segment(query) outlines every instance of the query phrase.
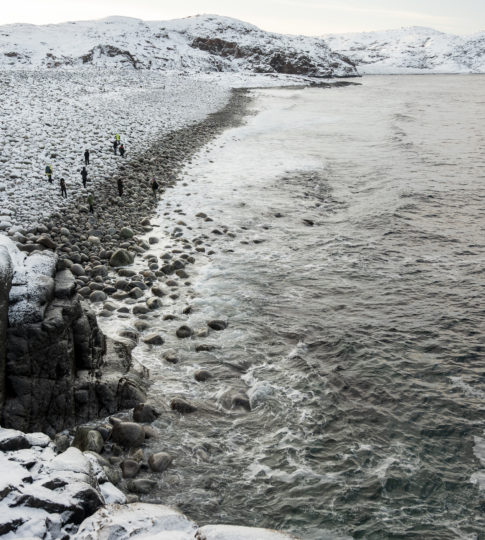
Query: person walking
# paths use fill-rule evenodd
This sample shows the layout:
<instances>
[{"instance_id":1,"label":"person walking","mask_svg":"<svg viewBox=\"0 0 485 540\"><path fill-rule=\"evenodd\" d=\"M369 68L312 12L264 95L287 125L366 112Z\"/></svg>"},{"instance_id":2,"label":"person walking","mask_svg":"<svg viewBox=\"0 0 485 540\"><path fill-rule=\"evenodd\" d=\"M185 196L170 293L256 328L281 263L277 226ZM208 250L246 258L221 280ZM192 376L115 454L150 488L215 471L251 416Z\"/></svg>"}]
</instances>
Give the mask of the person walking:
<instances>
[{"instance_id":1,"label":"person walking","mask_svg":"<svg viewBox=\"0 0 485 540\"><path fill-rule=\"evenodd\" d=\"M90 161L89 163L90 153L88 149L86 149L84 153L85 163L85 165L89 165Z\"/></svg>"},{"instance_id":2,"label":"person walking","mask_svg":"<svg viewBox=\"0 0 485 540\"><path fill-rule=\"evenodd\" d=\"M120 198L123 194L123 183L121 178L118 178L117 185Z\"/></svg>"},{"instance_id":3,"label":"person walking","mask_svg":"<svg viewBox=\"0 0 485 540\"><path fill-rule=\"evenodd\" d=\"M156 197L157 191L159 187L159 185L154 177L152 180L151 186L154 197Z\"/></svg>"},{"instance_id":4,"label":"person walking","mask_svg":"<svg viewBox=\"0 0 485 540\"><path fill-rule=\"evenodd\" d=\"M119 148L119 152L122 157L124 157L125 151L124 145L122 143Z\"/></svg>"},{"instance_id":5,"label":"person walking","mask_svg":"<svg viewBox=\"0 0 485 540\"><path fill-rule=\"evenodd\" d=\"M116 133L115 135L115 139L118 143L119 145L120 141L120 138L119 134Z\"/></svg>"},{"instance_id":6,"label":"person walking","mask_svg":"<svg viewBox=\"0 0 485 540\"><path fill-rule=\"evenodd\" d=\"M62 178L60 179L61 195L62 197L67 198L67 192L64 178Z\"/></svg>"},{"instance_id":7,"label":"person walking","mask_svg":"<svg viewBox=\"0 0 485 540\"><path fill-rule=\"evenodd\" d=\"M82 183L84 188L86 188L86 186L88 174L86 167L84 166L82 170L81 169Z\"/></svg>"},{"instance_id":8,"label":"person walking","mask_svg":"<svg viewBox=\"0 0 485 540\"><path fill-rule=\"evenodd\" d=\"M89 207L89 212L92 214L94 214L94 199L92 194L91 192L88 196L87 200Z\"/></svg>"},{"instance_id":9,"label":"person walking","mask_svg":"<svg viewBox=\"0 0 485 540\"><path fill-rule=\"evenodd\" d=\"M115 139L113 143L114 154L117 155L117 150L119 143L117 139Z\"/></svg>"},{"instance_id":10,"label":"person walking","mask_svg":"<svg viewBox=\"0 0 485 540\"><path fill-rule=\"evenodd\" d=\"M52 183L52 165L47 165L45 168L45 173L47 176L49 183Z\"/></svg>"}]
</instances>

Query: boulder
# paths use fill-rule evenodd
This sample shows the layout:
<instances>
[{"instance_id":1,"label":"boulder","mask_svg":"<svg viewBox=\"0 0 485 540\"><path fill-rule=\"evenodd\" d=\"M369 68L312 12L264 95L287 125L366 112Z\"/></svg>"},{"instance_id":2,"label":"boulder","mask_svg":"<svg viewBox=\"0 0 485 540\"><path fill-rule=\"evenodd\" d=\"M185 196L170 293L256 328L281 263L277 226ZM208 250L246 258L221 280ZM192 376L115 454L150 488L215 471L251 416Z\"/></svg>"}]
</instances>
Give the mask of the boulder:
<instances>
[{"instance_id":1,"label":"boulder","mask_svg":"<svg viewBox=\"0 0 485 540\"><path fill-rule=\"evenodd\" d=\"M99 454L102 450L104 445L104 441L103 437L100 432L89 427L81 426L77 428L75 436L71 445L79 449L83 452L87 451L91 451Z\"/></svg>"},{"instance_id":2,"label":"boulder","mask_svg":"<svg viewBox=\"0 0 485 540\"><path fill-rule=\"evenodd\" d=\"M138 461L131 459L126 459L122 462L121 466L122 474L123 478L134 478L138 473L140 469L140 465Z\"/></svg>"},{"instance_id":3,"label":"boulder","mask_svg":"<svg viewBox=\"0 0 485 540\"><path fill-rule=\"evenodd\" d=\"M212 376L210 372L206 370L200 369L202 370L198 370L194 373L194 377L196 381L200 382L204 382L212 378Z\"/></svg>"},{"instance_id":4,"label":"boulder","mask_svg":"<svg viewBox=\"0 0 485 540\"><path fill-rule=\"evenodd\" d=\"M110 266L115 267L120 267L129 265L133 263L134 259L134 255L124 249L119 248L115 251L111 257L109 262Z\"/></svg>"},{"instance_id":5,"label":"boulder","mask_svg":"<svg viewBox=\"0 0 485 540\"><path fill-rule=\"evenodd\" d=\"M120 237L124 239L131 239L134 235L134 234L133 230L128 227L123 227L120 231Z\"/></svg>"},{"instance_id":6,"label":"boulder","mask_svg":"<svg viewBox=\"0 0 485 540\"><path fill-rule=\"evenodd\" d=\"M163 452L159 452L149 456L148 461L149 466L152 471L161 473L167 469L173 462L173 458L168 454Z\"/></svg>"},{"instance_id":7,"label":"boulder","mask_svg":"<svg viewBox=\"0 0 485 540\"><path fill-rule=\"evenodd\" d=\"M181 398L175 398L171 400L170 405L171 409L178 412L185 414L190 413L197 411L197 407L196 406Z\"/></svg>"},{"instance_id":8,"label":"boulder","mask_svg":"<svg viewBox=\"0 0 485 540\"><path fill-rule=\"evenodd\" d=\"M139 424L132 422L119 422L114 425L111 437L112 441L126 448L138 447L142 445L145 438L145 434L143 428Z\"/></svg>"},{"instance_id":9,"label":"boulder","mask_svg":"<svg viewBox=\"0 0 485 540\"><path fill-rule=\"evenodd\" d=\"M153 333L148 335L143 339L144 343L152 345L163 345L164 341L164 339L159 334Z\"/></svg>"},{"instance_id":10,"label":"boulder","mask_svg":"<svg viewBox=\"0 0 485 540\"><path fill-rule=\"evenodd\" d=\"M221 331L227 328L228 325L226 321L220 320L212 320L207 323L210 328L217 331Z\"/></svg>"},{"instance_id":11,"label":"boulder","mask_svg":"<svg viewBox=\"0 0 485 540\"><path fill-rule=\"evenodd\" d=\"M135 422L142 423L150 423L156 420L161 414L152 406L148 404L141 403L134 408L133 414L133 418Z\"/></svg>"},{"instance_id":12,"label":"boulder","mask_svg":"<svg viewBox=\"0 0 485 540\"><path fill-rule=\"evenodd\" d=\"M176 333L177 337L181 339L188 338L193 335L193 330L188 326L187 325L183 325L177 329Z\"/></svg>"}]
</instances>

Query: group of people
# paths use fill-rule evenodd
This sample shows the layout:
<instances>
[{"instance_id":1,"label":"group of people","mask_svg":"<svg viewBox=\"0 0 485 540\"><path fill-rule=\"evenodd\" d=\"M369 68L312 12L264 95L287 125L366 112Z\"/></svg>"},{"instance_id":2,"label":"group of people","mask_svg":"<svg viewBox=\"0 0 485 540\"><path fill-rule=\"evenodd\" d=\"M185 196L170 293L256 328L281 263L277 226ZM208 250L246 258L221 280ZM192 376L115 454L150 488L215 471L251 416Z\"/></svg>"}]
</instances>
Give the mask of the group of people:
<instances>
[{"instance_id":1,"label":"group of people","mask_svg":"<svg viewBox=\"0 0 485 540\"><path fill-rule=\"evenodd\" d=\"M87 189L88 171L86 167L90 164L90 152L87 148L84 153L84 165L81 171L81 175L83 187ZM125 149L123 144L120 144L120 138L119 134L115 134L115 137L113 143L114 154L117 155L117 150L123 158L125 154ZM51 164L50 164L45 167L45 173L49 183L52 183L53 168ZM87 201L90 213L94 214L94 198L92 193L88 194ZM66 184L64 178L60 178L61 197L67 198L67 193ZM159 186L158 182L153 177L151 184L151 188L154 196L156 196ZM123 194L124 188L122 179L118 178L117 183L118 191L120 198Z\"/></svg>"}]
</instances>

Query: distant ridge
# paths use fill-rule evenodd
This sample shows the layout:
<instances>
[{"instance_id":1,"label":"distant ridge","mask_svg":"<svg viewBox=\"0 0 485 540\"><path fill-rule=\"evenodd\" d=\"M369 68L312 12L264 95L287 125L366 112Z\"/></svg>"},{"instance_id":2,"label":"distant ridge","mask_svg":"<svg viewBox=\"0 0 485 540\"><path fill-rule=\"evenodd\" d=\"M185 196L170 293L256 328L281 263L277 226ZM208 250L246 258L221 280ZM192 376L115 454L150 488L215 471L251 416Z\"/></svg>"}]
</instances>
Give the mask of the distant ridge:
<instances>
[{"instance_id":1,"label":"distant ridge","mask_svg":"<svg viewBox=\"0 0 485 540\"><path fill-rule=\"evenodd\" d=\"M199 15L192 17L167 21L144 21L135 18L114 16L95 21L81 21L39 26L28 24L14 24L0 27L0 69L87 68L91 67L154 70L175 70L185 72L209 72L217 71L295 74L321 78L354 76L358 74L352 62L331 50L322 38L284 35L262 31L255 26L235 19L213 15Z\"/></svg>"},{"instance_id":2,"label":"distant ridge","mask_svg":"<svg viewBox=\"0 0 485 540\"><path fill-rule=\"evenodd\" d=\"M430 28L415 26L393 30L340 34L327 34L322 36L333 50L337 51L351 59L357 66L360 73L377 74L424 73L485 73L485 32L464 36L444 33Z\"/></svg>"}]
</instances>

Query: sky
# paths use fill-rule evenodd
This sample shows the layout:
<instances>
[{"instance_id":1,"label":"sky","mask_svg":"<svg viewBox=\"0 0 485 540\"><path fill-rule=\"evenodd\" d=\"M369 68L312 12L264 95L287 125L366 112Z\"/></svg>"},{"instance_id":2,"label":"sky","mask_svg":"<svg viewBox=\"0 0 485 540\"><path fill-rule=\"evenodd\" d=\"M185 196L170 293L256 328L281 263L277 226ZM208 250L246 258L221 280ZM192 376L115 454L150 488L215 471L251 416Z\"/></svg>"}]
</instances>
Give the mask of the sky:
<instances>
[{"instance_id":1,"label":"sky","mask_svg":"<svg viewBox=\"0 0 485 540\"><path fill-rule=\"evenodd\" d=\"M281 33L315 35L334 33L382 30L407 26L427 26L449 33L468 34L485 30L485 0L235 0L43 0L6 0L0 11L0 24L22 23L44 24L78 20L97 19L113 15L129 16L147 20L164 20L205 13L222 15L237 18L256 25L265 30Z\"/></svg>"}]
</instances>

